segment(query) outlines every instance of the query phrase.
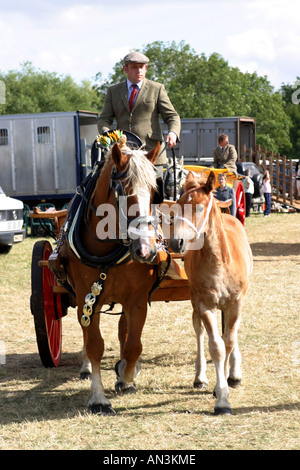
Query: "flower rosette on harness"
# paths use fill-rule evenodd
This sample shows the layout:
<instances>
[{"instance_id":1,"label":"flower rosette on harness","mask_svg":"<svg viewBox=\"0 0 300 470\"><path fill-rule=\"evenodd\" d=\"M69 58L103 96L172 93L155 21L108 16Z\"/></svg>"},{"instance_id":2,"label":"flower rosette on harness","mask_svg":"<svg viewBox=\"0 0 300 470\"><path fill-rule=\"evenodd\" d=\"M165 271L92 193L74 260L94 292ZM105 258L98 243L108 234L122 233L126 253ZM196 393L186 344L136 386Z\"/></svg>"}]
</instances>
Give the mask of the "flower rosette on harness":
<instances>
[{"instance_id":1,"label":"flower rosette on harness","mask_svg":"<svg viewBox=\"0 0 300 470\"><path fill-rule=\"evenodd\" d=\"M107 150L115 143L119 142L121 139L123 137L122 141L123 140L127 141L126 140L126 136L124 135L122 130L111 130L113 131L108 131L96 137L96 142L98 147L102 147L103 149Z\"/></svg>"}]
</instances>

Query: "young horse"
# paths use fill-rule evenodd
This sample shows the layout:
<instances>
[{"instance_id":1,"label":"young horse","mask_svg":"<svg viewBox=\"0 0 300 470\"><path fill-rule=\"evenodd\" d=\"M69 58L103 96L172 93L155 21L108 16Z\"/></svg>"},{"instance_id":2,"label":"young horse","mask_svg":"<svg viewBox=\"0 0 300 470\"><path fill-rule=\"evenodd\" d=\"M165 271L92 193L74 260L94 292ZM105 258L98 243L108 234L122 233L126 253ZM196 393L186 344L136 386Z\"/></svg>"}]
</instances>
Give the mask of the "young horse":
<instances>
[{"instance_id":1,"label":"young horse","mask_svg":"<svg viewBox=\"0 0 300 470\"><path fill-rule=\"evenodd\" d=\"M116 365L117 381L116 389L125 391L134 387L134 380L139 371L138 359L142 351L141 334L146 319L148 295L157 279L156 270L151 263L157 254L156 241L156 234L151 224L153 220L150 214L150 208L156 189L156 174L154 164L159 152L159 145L146 155L144 151L121 148L116 143L107 157L107 161L96 180L95 186L89 197L85 195L81 198L86 201L86 212L80 215L79 209L71 218L67 236L62 241L59 252L67 275L68 284L75 294L79 321L82 325L84 342L83 353L84 363L80 374L92 373L91 394L89 408L93 413L106 414L115 414L110 402L105 396L100 374L100 364L104 349L104 343L99 326L101 309L104 304L118 303L122 305L124 313L119 320L120 360ZM123 234L125 222L129 235Z\"/></svg>"},{"instance_id":2,"label":"young horse","mask_svg":"<svg viewBox=\"0 0 300 470\"><path fill-rule=\"evenodd\" d=\"M215 390L216 399L215 414L231 413L231 406L228 401L228 384L233 385L241 381L241 358L237 342L237 334L244 300L249 284L249 280L252 269L252 255L243 226L237 219L228 214L221 214L212 192L215 181L215 174L211 171L205 184L201 184L190 172L187 178L184 193L177 203L180 211L188 209L192 215L192 220L180 215L175 215L173 231L170 241L171 248L176 252L184 253L184 265L191 289L191 300L193 308L193 324L197 338L197 352L195 386L203 389L208 383L206 375L206 363L203 344L205 327L209 337L209 350L216 369L217 382ZM217 325L216 314L217 309L222 310L224 322L222 339L219 334Z\"/></svg>"}]
</instances>

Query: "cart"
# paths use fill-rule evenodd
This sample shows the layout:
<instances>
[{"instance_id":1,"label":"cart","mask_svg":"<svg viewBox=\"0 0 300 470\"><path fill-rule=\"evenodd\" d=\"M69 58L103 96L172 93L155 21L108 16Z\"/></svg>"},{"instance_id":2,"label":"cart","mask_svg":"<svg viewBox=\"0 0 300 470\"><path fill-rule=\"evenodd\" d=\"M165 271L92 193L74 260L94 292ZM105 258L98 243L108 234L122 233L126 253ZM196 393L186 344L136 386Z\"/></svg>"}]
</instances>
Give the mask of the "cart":
<instances>
[{"instance_id":1,"label":"cart","mask_svg":"<svg viewBox=\"0 0 300 470\"><path fill-rule=\"evenodd\" d=\"M234 189L235 194L236 198L236 216L244 226L245 222L246 206L244 185L242 181L245 177L241 175L236 175L232 172L228 172L227 168L223 169L218 169L204 166L196 165L184 165L184 168L195 173L205 173L207 174L211 171L213 171L216 177L216 188L218 185L217 178L220 173L226 173L226 184Z\"/></svg>"}]
</instances>

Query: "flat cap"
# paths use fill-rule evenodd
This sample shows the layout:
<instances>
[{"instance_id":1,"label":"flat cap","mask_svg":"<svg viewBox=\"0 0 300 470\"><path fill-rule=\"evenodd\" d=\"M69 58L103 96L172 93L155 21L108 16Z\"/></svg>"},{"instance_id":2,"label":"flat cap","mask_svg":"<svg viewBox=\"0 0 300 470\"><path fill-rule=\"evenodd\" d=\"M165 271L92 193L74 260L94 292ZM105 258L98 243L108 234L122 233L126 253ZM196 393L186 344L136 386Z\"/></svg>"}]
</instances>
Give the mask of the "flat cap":
<instances>
[{"instance_id":1,"label":"flat cap","mask_svg":"<svg viewBox=\"0 0 300 470\"><path fill-rule=\"evenodd\" d=\"M139 52L130 52L124 57L124 61L125 65L129 63L143 63L145 64L149 62L149 58L143 54Z\"/></svg>"}]
</instances>

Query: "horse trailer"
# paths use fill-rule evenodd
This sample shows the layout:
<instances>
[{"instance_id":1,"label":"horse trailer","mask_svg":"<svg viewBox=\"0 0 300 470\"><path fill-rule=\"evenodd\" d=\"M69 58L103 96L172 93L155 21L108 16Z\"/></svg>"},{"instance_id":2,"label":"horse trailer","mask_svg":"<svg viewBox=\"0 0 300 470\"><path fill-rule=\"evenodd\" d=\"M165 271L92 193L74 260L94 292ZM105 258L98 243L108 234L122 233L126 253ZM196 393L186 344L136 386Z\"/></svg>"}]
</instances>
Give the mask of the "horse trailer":
<instances>
[{"instance_id":1,"label":"horse trailer","mask_svg":"<svg viewBox=\"0 0 300 470\"><path fill-rule=\"evenodd\" d=\"M92 164L91 151L93 144L98 133L97 125L98 113L86 111L76 111L72 112L55 112L32 114L0 115L0 185L8 196L17 198L31 205L43 201L60 200L61 205L73 196L76 188L84 179L89 172ZM228 117L226 118L210 118L182 119L180 140L175 147L175 153L178 157L183 155L185 164L200 164L211 157L214 149L217 145L218 135L222 133L228 134L230 143L234 145L240 158L242 145L255 150L255 119L247 117ZM167 126L161 121L163 132L167 135ZM168 148L168 156L173 156Z\"/></svg>"},{"instance_id":2,"label":"horse trailer","mask_svg":"<svg viewBox=\"0 0 300 470\"><path fill-rule=\"evenodd\" d=\"M88 172L91 165L91 147L98 133L97 126L98 113L85 111L77 111L73 112L56 112L33 114L0 115L0 161L1 165L0 178L0 184L7 196L11 196L30 203L39 202L45 200L69 200L74 194L75 189L82 181Z\"/></svg>"},{"instance_id":3,"label":"horse trailer","mask_svg":"<svg viewBox=\"0 0 300 470\"><path fill-rule=\"evenodd\" d=\"M214 148L218 146L218 136L223 133L229 135L229 143L234 145L240 159L242 151L242 148L245 144L248 149L251 148L255 151L256 143L256 126L255 119L248 117L223 117L219 118L207 118L181 119L181 133L180 140L174 149L177 156L184 156L184 164L201 164L203 160L212 158ZM163 133L167 134L167 127L162 123ZM168 156L171 156L170 150L167 150Z\"/></svg>"}]
</instances>

